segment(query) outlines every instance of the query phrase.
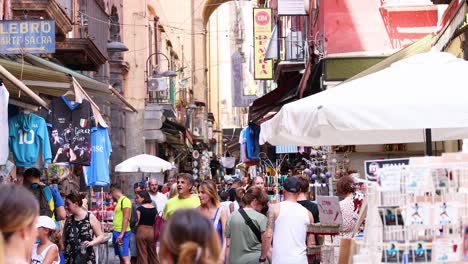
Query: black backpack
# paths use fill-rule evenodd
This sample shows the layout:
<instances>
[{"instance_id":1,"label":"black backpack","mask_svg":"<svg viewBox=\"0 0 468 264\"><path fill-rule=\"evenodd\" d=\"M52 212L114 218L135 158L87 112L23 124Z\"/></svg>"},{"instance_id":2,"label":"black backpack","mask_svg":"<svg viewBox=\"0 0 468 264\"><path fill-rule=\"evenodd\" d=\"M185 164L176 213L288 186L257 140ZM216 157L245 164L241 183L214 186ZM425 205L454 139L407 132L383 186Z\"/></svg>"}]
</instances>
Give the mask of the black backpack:
<instances>
[{"instance_id":1,"label":"black backpack","mask_svg":"<svg viewBox=\"0 0 468 264\"><path fill-rule=\"evenodd\" d=\"M30 189L38 201L39 202L40 210L39 215L42 216L47 216L52 218L54 214L52 210L51 211L50 206L45 193L45 188L48 186L42 186L38 184L32 184Z\"/></svg>"}]
</instances>

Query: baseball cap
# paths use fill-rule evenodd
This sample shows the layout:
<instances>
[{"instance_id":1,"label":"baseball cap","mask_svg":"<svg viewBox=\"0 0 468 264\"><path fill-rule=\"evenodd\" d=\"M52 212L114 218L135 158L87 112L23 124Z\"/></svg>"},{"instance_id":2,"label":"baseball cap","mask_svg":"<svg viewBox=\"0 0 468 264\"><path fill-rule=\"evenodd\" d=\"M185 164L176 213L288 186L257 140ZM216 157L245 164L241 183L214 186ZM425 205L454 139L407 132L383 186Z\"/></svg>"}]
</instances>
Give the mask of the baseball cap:
<instances>
[{"instance_id":1,"label":"baseball cap","mask_svg":"<svg viewBox=\"0 0 468 264\"><path fill-rule=\"evenodd\" d=\"M37 228L42 227L47 228L53 230L57 229L56 228L56 225L53 219L47 216L39 216L38 221L36 226Z\"/></svg>"},{"instance_id":2,"label":"baseball cap","mask_svg":"<svg viewBox=\"0 0 468 264\"><path fill-rule=\"evenodd\" d=\"M293 193L298 193L300 190L299 182L297 177L291 176L287 178L286 177L285 183L284 181L283 188L287 191Z\"/></svg>"}]
</instances>

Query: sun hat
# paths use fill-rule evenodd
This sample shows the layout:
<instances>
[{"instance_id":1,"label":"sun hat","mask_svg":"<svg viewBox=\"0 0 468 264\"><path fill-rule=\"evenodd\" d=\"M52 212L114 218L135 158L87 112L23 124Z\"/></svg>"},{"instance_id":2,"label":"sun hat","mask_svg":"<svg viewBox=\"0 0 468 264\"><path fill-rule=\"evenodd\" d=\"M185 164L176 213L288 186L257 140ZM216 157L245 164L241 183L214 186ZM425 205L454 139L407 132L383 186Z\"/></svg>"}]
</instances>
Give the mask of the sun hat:
<instances>
[{"instance_id":1,"label":"sun hat","mask_svg":"<svg viewBox=\"0 0 468 264\"><path fill-rule=\"evenodd\" d=\"M36 226L37 228L42 227L47 228L53 230L57 229L56 228L56 225L53 219L47 216L39 216L38 221Z\"/></svg>"}]
</instances>

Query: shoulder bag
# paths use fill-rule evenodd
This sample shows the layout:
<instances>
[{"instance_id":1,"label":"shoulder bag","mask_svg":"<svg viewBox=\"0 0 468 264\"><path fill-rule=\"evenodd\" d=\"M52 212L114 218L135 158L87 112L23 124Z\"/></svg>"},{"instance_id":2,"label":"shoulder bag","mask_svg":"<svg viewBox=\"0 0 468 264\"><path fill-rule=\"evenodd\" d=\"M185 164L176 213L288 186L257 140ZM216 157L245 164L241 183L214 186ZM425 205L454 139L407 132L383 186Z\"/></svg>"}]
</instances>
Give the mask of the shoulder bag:
<instances>
[{"instance_id":1,"label":"shoulder bag","mask_svg":"<svg viewBox=\"0 0 468 264\"><path fill-rule=\"evenodd\" d=\"M261 244L262 243L261 234L261 233L258 227L253 223L252 219L248 216L244 210L242 208L238 210L240 214L241 214L244 219L246 224L250 227L251 230L255 235Z\"/></svg>"}]
</instances>

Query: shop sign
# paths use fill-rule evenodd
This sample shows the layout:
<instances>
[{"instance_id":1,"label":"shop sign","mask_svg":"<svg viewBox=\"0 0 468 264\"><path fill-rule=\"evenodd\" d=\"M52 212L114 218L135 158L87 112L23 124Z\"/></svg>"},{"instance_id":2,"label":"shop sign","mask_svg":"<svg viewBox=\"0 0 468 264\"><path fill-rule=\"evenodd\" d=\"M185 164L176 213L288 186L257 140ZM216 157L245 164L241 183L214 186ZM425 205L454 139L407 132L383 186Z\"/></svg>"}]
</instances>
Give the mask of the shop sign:
<instances>
[{"instance_id":1,"label":"shop sign","mask_svg":"<svg viewBox=\"0 0 468 264\"><path fill-rule=\"evenodd\" d=\"M342 218L341 211L339 203L339 200L337 196L317 196L317 203L319 210L320 219L320 223L325 224L341 224L342 222Z\"/></svg>"},{"instance_id":2,"label":"shop sign","mask_svg":"<svg viewBox=\"0 0 468 264\"><path fill-rule=\"evenodd\" d=\"M382 168L395 166L398 167L409 165L409 158L404 158L400 159L393 159L373 160L369 160L364 162L365 169L365 173L368 180L375 181L377 181L379 172Z\"/></svg>"},{"instance_id":3,"label":"shop sign","mask_svg":"<svg viewBox=\"0 0 468 264\"><path fill-rule=\"evenodd\" d=\"M254 79L258 80L261 79L273 79L273 64L272 60L265 60L266 50L266 45L271 35L272 27L272 9L268 8L253 8L254 44Z\"/></svg>"},{"instance_id":4,"label":"shop sign","mask_svg":"<svg viewBox=\"0 0 468 264\"><path fill-rule=\"evenodd\" d=\"M293 15L306 15L305 1L303 0L278 0L278 15L286 15L284 16Z\"/></svg>"},{"instance_id":5,"label":"shop sign","mask_svg":"<svg viewBox=\"0 0 468 264\"><path fill-rule=\"evenodd\" d=\"M4 20L0 22L0 53L5 54L21 54L26 52L31 53L55 53L55 20Z\"/></svg>"}]
</instances>

